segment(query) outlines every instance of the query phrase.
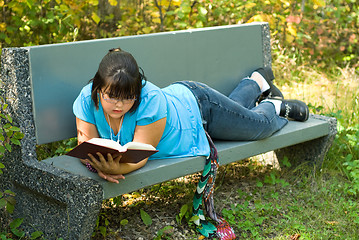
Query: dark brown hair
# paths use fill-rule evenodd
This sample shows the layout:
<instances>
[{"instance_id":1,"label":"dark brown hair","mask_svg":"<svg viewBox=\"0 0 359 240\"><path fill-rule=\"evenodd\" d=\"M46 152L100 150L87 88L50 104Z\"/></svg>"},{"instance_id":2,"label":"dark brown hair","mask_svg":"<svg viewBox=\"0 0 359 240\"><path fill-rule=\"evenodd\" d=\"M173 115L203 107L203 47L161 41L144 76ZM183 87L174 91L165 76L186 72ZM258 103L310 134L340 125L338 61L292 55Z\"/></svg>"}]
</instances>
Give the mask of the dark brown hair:
<instances>
[{"instance_id":1,"label":"dark brown hair","mask_svg":"<svg viewBox=\"0 0 359 240\"><path fill-rule=\"evenodd\" d=\"M111 98L128 99L136 99L134 104L129 112L132 112L136 110L140 102L141 91L145 83L146 79L142 69L138 67L137 62L131 54L118 48L114 48L109 50L109 51L100 62L98 70L92 80L93 81L91 98L98 110L99 104L98 94L104 87ZM142 82L144 79L144 84Z\"/></svg>"}]
</instances>

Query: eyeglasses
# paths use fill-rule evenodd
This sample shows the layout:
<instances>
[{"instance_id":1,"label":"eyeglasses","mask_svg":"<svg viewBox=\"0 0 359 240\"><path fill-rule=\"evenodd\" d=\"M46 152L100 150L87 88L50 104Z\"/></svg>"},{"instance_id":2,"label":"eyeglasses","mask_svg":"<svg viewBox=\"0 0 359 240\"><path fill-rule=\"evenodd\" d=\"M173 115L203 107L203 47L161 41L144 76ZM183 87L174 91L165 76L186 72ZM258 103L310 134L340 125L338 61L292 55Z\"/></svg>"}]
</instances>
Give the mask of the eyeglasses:
<instances>
[{"instance_id":1,"label":"eyeglasses","mask_svg":"<svg viewBox=\"0 0 359 240\"><path fill-rule=\"evenodd\" d=\"M125 104L123 105L134 103L132 102L136 101L136 98L124 99L115 98L111 98L107 95L109 94L104 93L101 91L102 98L107 102L113 104L117 104L118 102L122 102L122 104Z\"/></svg>"}]
</instances>

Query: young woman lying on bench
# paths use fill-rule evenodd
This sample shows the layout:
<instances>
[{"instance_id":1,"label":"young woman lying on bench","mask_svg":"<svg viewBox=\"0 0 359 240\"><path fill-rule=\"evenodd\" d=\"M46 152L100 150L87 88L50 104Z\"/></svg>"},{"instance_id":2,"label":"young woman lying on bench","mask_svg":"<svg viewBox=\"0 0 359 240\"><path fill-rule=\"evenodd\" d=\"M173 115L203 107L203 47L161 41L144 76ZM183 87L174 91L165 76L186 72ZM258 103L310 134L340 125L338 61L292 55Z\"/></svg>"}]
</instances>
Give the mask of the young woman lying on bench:
<instances>
[{"instance_id":1,"label":"young woman lying on bench","mask_svg":"<svg viewBox=\"0 0 359 240\"><path fill-rule=\"evenodd\" d=\"M89 84L84 87L74 103L73 108L76 119L79 143L97 137L111 139L123 145L131 141L144 143L153 145L159 152L135 164L118 162L121 157L113 158L109 153L106 157L99 153L97 158L90 154L88 158L80 160L90 169L97 172L99 176L111 182L119 183L118 179L124 179L123 174L131 172L144 166L149 159L164 159L193 156L210 156L205 166L216 168L216 150L211 138L225 140L259 140L270 136L285 126L289 119L300 121L306 121L309 116L308 107L302 101L283 99L282 93L272 83L274 77L271 69L258 69L252 73L250 77L243 78L228 97L204 84L198 82L186 81L177 82L165 88L161 89L149 82L131 54L118 48L109 51L101 61L97 72ZM211 218L219 223L216 229L209 223L204 221L200 221L202 234L209 237L217 231L217 236L221 237L220 229L224 226L229 227L224 220L216 216L215 212L207 209L207 212L213 212ZM200 204L198 199L194 204L194 214L203 215L198 208ZM197 198L201 199L203 192L197 192ZM214 178L216 173L214 169L210 177Z\"/></svg>"}]
</instances>

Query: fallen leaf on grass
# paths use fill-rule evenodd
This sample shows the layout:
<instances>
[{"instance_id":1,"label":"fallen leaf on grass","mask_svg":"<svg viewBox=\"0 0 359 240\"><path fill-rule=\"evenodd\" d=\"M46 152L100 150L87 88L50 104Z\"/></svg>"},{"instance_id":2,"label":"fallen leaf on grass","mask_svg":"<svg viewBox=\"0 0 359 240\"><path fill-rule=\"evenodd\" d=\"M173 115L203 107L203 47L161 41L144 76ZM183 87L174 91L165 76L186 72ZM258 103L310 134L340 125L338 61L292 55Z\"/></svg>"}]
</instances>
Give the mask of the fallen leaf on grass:
<instances>
[{"instance_id":1,"label":"fallen leaf on grass","mask_svg":"<svg viewBox=\"0 0 359 240\"><path fill-rule=\"evenodd\" d=\"M325 223L329 225L333 225L332 226L339 224L339 222L335 221L326 221Z\"/></svg>"},{"instance_id":2,"label":"fallen leaf on grass","mask_svg":"<svg viewBox=\"0 0 359 240\"><path fill-rule=\"evenodd\" d=\"M295 234L291 236L290 239L293 240L299 240L300 236L300 234Z\"/></svg>"}]
</instances>

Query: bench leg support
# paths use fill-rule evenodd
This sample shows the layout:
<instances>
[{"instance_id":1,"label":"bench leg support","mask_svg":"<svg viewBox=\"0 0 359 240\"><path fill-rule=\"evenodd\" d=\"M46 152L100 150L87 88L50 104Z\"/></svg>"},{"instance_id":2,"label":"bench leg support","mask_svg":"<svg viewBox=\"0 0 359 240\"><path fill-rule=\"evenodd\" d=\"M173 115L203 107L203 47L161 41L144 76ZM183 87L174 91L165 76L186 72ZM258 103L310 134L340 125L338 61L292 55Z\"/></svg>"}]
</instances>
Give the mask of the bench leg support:
<instances>
[{"instance_id":1,"label":"bench leg support","mask_svg":"<svg viewBox=\"0 0 359 240\"><path fill-rule=\"evenodd\" d=\"M283 165L281 162L286 156L293 167L300 165L301 163L308 162L313 163L317 169L320 169L322 166L324 158L327 152L331 146L337 132L337 122L335 118L317 115L312 115L312 117L329 122L329 134L320 138L309 141L288 147L276 150L275 151L278 160L281 166Z\"/></svg>"},{"instance_id":2,"label":"bench leg support","mask_svg":"<svg viewBox=\"0 0 359 240\"><path fill-rule=\"evenodd\" d=\"M15 172L14 164L9 164L3 175L0 175L0 189L8 189L15 193L15 197L16 201L14 213L11 215L4 211L0 211L0 229L7 227L10 221L17 218L24 218L20 228L28 235L36 231L43 231L43 237L50 240L65 239L87 240L91 238L102 203L103 199L103 194L102 187L92 180L78 176L71 175L54 168L47 164L34 162L32 166L25 164ZM40 171L39 165L43 165Z\"/></svg>"},{"instance_id":3,"label":"bench leg support","mask_svg":"<svg viewBox=\"0 0 359 240\"><path fill-rule=\"evenodd\" d=\"M66 203L58 201L58 200L31 190L21 185L15 184L14 189L16 193L16 201L14 218L24 218L24 222L20 227L24 229L29 234L38 230L43 232L46 239L57 239L61 238L66 239L90 239L91 237L98 214L101 208L101 202L95 202L90 205L84 205L81 199L75 199L78 197L68 195L70 201Z\"/></svg>"}]
</instances>

